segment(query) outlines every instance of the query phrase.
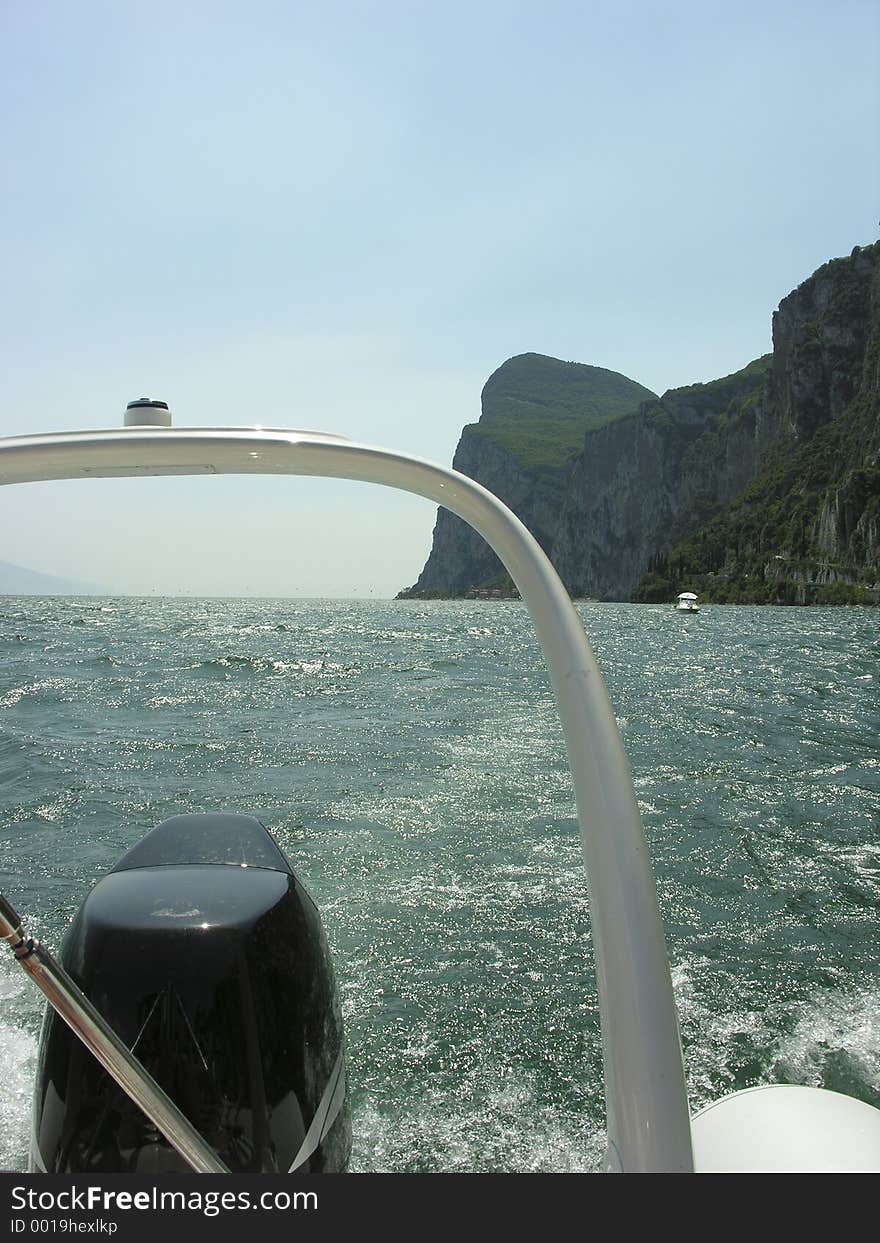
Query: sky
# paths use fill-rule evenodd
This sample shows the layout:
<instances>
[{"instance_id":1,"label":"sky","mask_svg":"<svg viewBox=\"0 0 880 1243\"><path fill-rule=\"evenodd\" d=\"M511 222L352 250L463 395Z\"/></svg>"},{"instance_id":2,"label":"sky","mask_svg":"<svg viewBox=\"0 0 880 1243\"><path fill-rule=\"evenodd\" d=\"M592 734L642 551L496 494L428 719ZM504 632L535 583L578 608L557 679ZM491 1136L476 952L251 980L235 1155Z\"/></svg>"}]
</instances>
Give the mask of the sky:
<instances>
[{"instance_id":1,"label":"sky","mask_svg":"<svg viewBox=\"0 0 880 1243\"><path fill-rule=\"evenodd\" d=\"M781 299L824 262L876 239L880 214L880 5L877 0L697 2L634 0L442 0L271 0L12 4L0 2L0 243L2 250L0 436L121 425L126 402L144 394L168 401L176 425L314 427L450 464L462 426L479 418L482 385L506 358L530 351L617 370L656 392L729 374L771 349L771 314ZM97 584L111 593L389 598L415 581L430 550L436 507L401 493L343 481L220 477L17 485L0 490L0 560Z\"/></svg>"}]
</instances>

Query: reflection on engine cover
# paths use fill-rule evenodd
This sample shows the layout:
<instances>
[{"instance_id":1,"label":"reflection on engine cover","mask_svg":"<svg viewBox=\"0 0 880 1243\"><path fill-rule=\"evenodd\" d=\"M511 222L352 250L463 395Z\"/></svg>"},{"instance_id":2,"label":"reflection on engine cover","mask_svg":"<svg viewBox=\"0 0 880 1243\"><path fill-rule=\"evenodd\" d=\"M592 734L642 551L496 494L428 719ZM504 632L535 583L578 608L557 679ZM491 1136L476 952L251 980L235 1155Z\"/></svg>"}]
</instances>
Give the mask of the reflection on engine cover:
<instances>
[{"instance_id":1,"label":"reflection on engine cover","mask_svg":"<svg viewBox=\"0 0 880 1243\"><path fill-rule=\"evenodd\" d=\"M233 1172L328 1172L344 1170L350 1154L351 1135L342 1022L329 951L317 909L262 824L248 816L209 814L172 817L144 838L95 886L76 916L62 948L62 964L129 1047ZM33 1163L48 1172L184 1172L188 1166L50 1009L44 1025L37 1076Z\"/></svg>"}]
</instances>

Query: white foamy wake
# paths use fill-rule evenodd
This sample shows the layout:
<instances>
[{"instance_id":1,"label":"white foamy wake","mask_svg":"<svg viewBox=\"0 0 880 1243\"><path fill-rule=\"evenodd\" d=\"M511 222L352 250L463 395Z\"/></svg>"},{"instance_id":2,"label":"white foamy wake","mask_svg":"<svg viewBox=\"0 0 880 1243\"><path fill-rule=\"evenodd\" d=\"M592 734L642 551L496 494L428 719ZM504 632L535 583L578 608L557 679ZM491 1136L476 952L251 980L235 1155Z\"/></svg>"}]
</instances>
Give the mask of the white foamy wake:
<instances>
[{"instance_id":1,"label":"white foamy wake","mask_svg":"<svg viewBox=\"0 0 880 1243\"><path fill-rule=\"evenodd\" d=\"M586 1109L580 1118L541 1097L536 1079L526 1072L518 1071L493 1084L479 1085L475 1076L466 1077L458 1092L424 1090L403 1109L398 1101L387 1110L374 1100L354 1106L352 1172L589 1172L601 1170L605 1151L605 1136L588 1117Z\"/></svg>"},{"instance_id":2,"label":"white foamy wake","mask_svg":"<svg viewBox=\"0 0 880 1243\"><path fill-rule=\"evenodd\" d=\"M4 1017L0 1024L0 1082L4 1086L0 1098L0 1170L26 1170L30 1134L32 1093L36 1066L37 1044L35 1036L20 1022L20 1013L31 1001L37 1010L40 1004L28 994L29 984L11 959L0 963L0 1008Z\"/></svg>"},{"instance_id":3,"label":"white foamy wake","mask_svg":"<svg viewBox=\"0 0 880 1243\"><path fill-rule=\"evenodd\" d=\"M866 988L851 992L826 991L800 1008L801 1012L791 1033L779 1043L774 1068L780 1080L827 1088L858 1096L876 1106L880 1103L880 990Z\"/></svg>"}]
</instances>

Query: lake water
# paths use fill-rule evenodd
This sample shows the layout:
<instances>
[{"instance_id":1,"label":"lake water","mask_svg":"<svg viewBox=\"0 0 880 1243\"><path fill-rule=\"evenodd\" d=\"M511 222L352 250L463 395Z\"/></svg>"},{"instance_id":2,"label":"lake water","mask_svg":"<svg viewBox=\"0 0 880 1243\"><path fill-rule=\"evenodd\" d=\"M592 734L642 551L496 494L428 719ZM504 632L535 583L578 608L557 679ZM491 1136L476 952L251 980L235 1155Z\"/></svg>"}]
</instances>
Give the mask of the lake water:
<instances>
[{"instance_id":1,"label":"lake water","mask_svg":"<svg viewBox=\"0 0 880 1243\"><path fill-rule=\"evenodd\" d=\"M55 949L86 891L136 839L172 813L223 809L258 815L272 832L320 908L334 955L347 1027L356 1171L589 1170L599 1166L604 1150L604 1106L588 901L568 769L548 677L527 613L519 603L17 598L0 598L0 887L35 934ZM709 607L695 617L676 615L669 607L580 604L580 613L604 673L630 761L656 874L679 1010L692 1107L739 1088L774 1081L824 1085L880 1106L880 759L878 752L880 615L872 610ZM0 1168L25 1169L41 998L6 953L0 960Z\"/></svg>"}]
</instances>

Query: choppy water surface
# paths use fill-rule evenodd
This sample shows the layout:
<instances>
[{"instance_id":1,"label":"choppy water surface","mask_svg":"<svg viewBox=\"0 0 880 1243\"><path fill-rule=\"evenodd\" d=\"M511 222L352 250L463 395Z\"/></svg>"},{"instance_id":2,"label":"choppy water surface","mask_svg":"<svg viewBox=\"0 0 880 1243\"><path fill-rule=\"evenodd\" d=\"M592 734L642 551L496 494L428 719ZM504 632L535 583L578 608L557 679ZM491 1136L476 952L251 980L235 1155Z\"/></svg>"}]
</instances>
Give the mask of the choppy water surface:
<instances>
[{"instance_id":1,"label":"choppy water surface","mask_svg":"<svg viewBox=\"0 0 880 1243\"><path fill-rule=\"evenodd\" d=\"M222 809L257 814L274 834L320 907L335 956L348 1030L356 1170L584 1170L598 1167L604 1146L600 1051L587 893L560 728L542 659L525 608L515 603L4 599L0 599L0 884L35 932L55 948L87 889L142 834L173 813ZM662 606L578 605L602 667L630 758L656 872L678 1000L692 1106L757 1082L784 1081L829 1086L880 1106L880 816L878 661L880 622L872 611L714 607L687 619ZM0 961L0 1167L24 1169L40 1000L6 955Z\"/></svg>"}]
</instances>

